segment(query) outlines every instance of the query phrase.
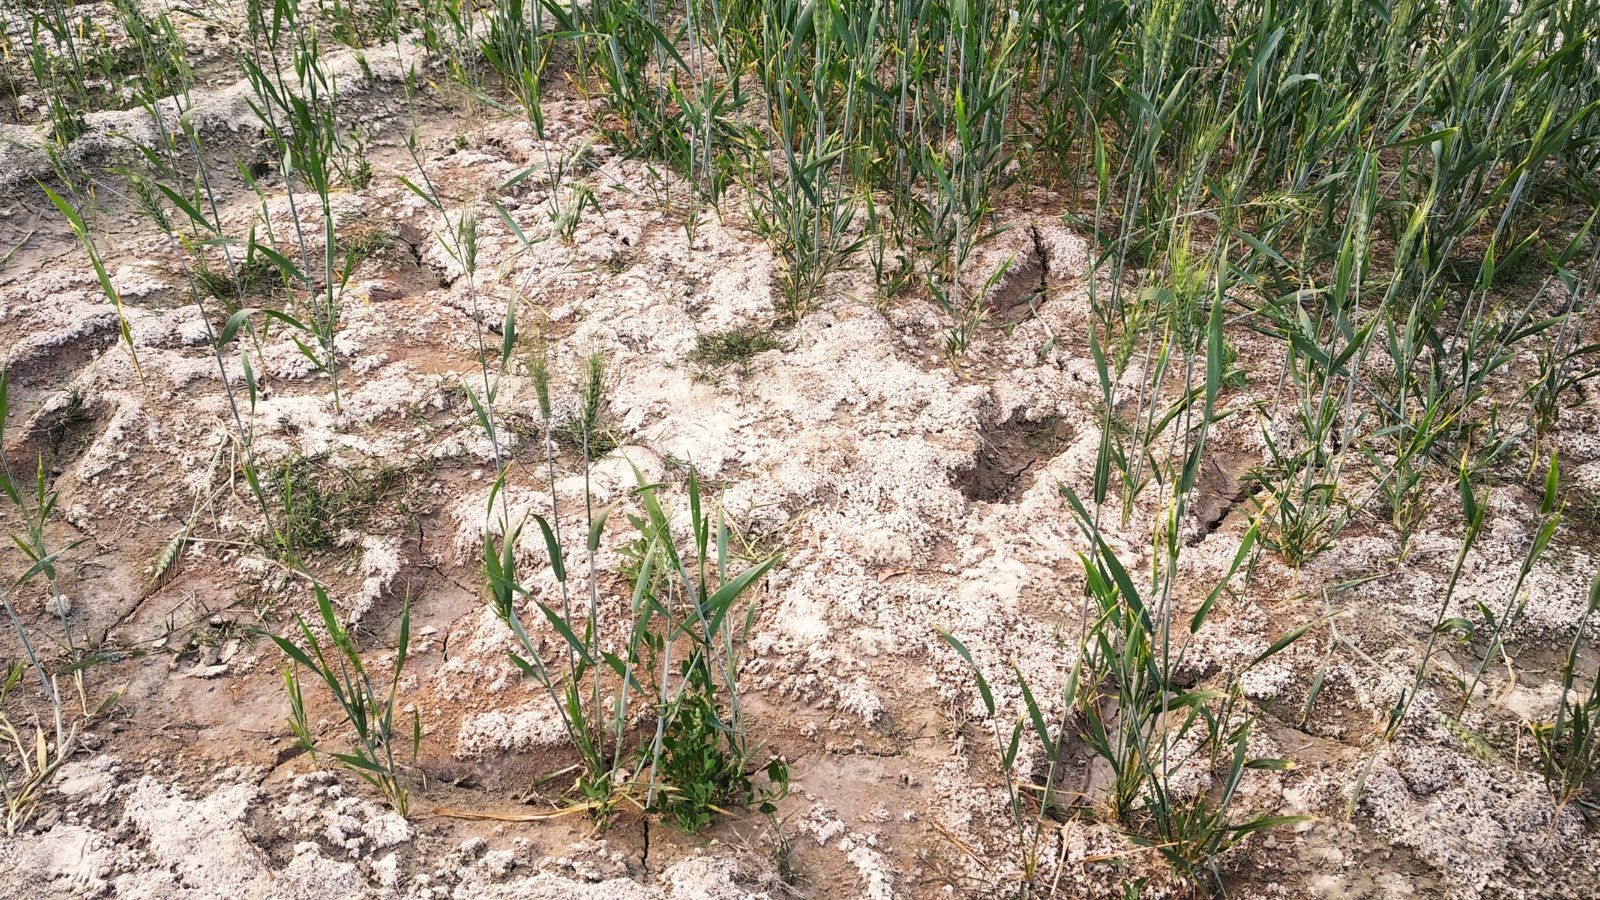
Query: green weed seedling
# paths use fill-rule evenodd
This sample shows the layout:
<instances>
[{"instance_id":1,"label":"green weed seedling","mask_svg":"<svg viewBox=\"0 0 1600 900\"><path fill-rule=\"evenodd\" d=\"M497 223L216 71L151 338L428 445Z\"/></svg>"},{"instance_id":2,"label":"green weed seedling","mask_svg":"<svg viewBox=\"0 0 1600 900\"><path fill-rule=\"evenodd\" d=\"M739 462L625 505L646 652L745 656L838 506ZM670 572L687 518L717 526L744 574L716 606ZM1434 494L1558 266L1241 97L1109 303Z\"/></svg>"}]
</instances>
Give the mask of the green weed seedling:
<instances>
[{"instance_id":1,"label":"green weed seedling","mask_svg":"<svg viewBox=\"0 0 1600 900\"><path fill-rule=\"evenodd\" d=\"M770 328L741 327L724 331L704 333L696 336L696 347L689 357L690 361L698 366L704 374L709 375L731 366L742 375L747 373L750 360L761 353L771 350L785 350L789 349L780 336Z\"/></svg>"}]
</instances>

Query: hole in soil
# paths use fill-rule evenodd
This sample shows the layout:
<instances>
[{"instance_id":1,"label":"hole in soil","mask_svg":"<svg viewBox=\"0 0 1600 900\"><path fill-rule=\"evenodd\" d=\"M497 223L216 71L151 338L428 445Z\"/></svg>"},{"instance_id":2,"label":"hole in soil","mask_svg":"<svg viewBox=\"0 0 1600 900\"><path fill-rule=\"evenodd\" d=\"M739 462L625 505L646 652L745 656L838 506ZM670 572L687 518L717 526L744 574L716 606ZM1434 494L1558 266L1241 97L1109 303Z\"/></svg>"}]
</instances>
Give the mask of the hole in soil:
<instances>
[{"instance_id":1,"label":"hole in soil","mask_svg":"<svg viewBox=\"0 0 1600 900\"><path fill-rule=\"evenodd\" d=\"M968 499L984 502L1015 502L1032 482L1029 476L1041 463L1057 454L1072 439L1072 429L1059 417L1052 416L1034 422L1016 417L980 431L980 445L975 466L958 474L956 485Z\"/></svg>"},{"instance_id":2,"label":"hole in soil","mask_svg":"<svg viewBox=\"0 0 1600 900\"><path fill-rule=\"evenodd\" d=\"M109 411L99 405L90 405L74 390L49 399L17 430L19 437L6 451L16 463L20 462L23 476L30 484L34 467L42 464L48 473L57 474L78 460L104 429L109 419Z\"/></svg>"}]
</instances>

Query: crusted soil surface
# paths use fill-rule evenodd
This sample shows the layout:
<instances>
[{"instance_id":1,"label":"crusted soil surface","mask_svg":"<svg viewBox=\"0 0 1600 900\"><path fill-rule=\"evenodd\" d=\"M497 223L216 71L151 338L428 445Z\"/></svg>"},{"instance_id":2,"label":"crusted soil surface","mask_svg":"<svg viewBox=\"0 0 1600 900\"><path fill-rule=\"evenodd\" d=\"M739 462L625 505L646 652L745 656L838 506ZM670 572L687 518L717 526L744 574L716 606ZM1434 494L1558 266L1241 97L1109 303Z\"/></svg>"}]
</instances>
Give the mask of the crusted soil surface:
<instances>
[{"instance_id":1,"label":"crusted soil surface","mask_svg":"<svg viewBox=\"0 0 1600 900\"><path fill-rule=\"evenodd\" d=\"M28 238L0 275L0 358L12 374L6 451L29 468L41 457L60 504L47 536L57 548L73 631L102 661L82 672L84 703L124 690L50 784L34 823L0 842L0 898L919 898L1006 895L1020 867L994 740L968 667L935 632L958 634L986 673L1017 671L1056 713L1084 616L1082 537L1062 488L1089 495L1100 438L1099 379L1083 337L1089 315L1088 246L1058 218L1068 200L1036 190L1001 212L1013 226L978 254L973 284L993 282L995 317L956 369L943 356L944 312L915 294L882 303L864 269L845 273L798 323L779 322L776 260L729 199L722 215L686 210L663 175L600 144L582 99L549 97L544 142L519 120L436 111L419 133L419 157L450 211L443 216L397 180L415 176L394 91L400 67L374 59L372 184L334 196L340 233L377 229L395 238L351 277L339 307L340 403L282 329L267 334L254 361L259 394L247 417L260 467L303 466L353 497L309 561L381 672L392 656L402 604L411 603L413 643L399 694L423 728L412 816L403 820L350 772L328 773L293 744L278 649L261 637L316 611L309 583L265 554L259 512L237 472L241 446L205 330L168 243L107 194L98 215L102 252L126 303L138 371L78 244L26 180L28 153L7 150L0 248ZM1363 515L1298 571L1268 555L1223 598L1185 656L1194 684L1248 662L1293 627L1314 626L1247 681L1255 755L1292 759L1292 771L1250 771L1236 801L1240 810L1311 818L1254 836L1224 858L1230 897L1587 897L1600 873L1600 843L1573 811L1556 808L1531 764L1526 724L1550 712L1562 649L1580 622L1596 534L1566 523L1526 584L1526 612L1465 718L1470 736L1435 714L1460 702L1449 677L1429 679L1398 739L1379 752L1353 811L1348 798L1422 652L1464 528L1447 485L1403 564L1385 516ZM510 468L504 499L514 511L550 509L539 436L526 355L542 344L555 374L557 416L572 416L584 357L599 351L609 366L605 420L619 445L593 466L596 500L626 498L638 471L661 484L681 521L688 464L712 487L748 552L781 551L783 561L758 585L741 678L753 741L790 762L793 788L772 817L735 809L695 837L625 810L603 831L579 815L552 817L545 776L573 764L548 699L507 660L515 641L487 605L480 565L494 457L463 387L481 388L480 339L501 317L513 297L524 337L495 400ZM1177 606L1185 621L1232 561L1251 512L1248 472L1268 460L1260 429L1271 408L1282 349L1242 328L1235 340L1248 378L1224 391L1188 533ZM1046 882L1062 897L1115 897L1140 877L1147 897L1189 895L1158 858L1085 809L1041 836ZM1487 492L1490 523L1464 566L1456 616L1504 601L1530 540L1536 490L1509 482ZM517 174L585 146L574 174L597 198L570 238L524 245L488 200L529 236L547 230L547 182ZM1592 391L1566 412L1555 440L1574 496L1600 492L1600 400ZM1125 514L1113 498L1103 519L1107 543L1134 572L1147 572L1162 492L1152 486ZM781 327L781 346L719 371L691 362L700 334ZM601 537L601 622L618 622L630 599L618 572L629 528L617 515ZM441 240L468 204L479 210L479 266L469 276ZM62 631L44 595L30 586L14 598L26 626L59 654ZM584 483L571 453L559 457L556 493L569 535L580 530ZM555 595L539 532L528 528L517 549L534 596ZM224 227L243 235L259 217L255 198L234 178L225 185ZM994 678L1004 734L1023 709L1015 678ZM241 126L225 88L214 99L216 146ZM336 710L307 688L316 727L340 741ZM1472 670L1482 644L1450 644L1442 669ZM43 699L25 683L12 699L20 721ZM288 223L282 183L268 185L279 234ZM9 584L27 565L7 547L0 568ZM532 610L523 619L550 647L560 640ZM177 564L156 579L157 559L182 536ZM244 383L237 354L223 355L236 395ZM7 627L0 660L21 656Z\"/></svg>"}]
</instances>

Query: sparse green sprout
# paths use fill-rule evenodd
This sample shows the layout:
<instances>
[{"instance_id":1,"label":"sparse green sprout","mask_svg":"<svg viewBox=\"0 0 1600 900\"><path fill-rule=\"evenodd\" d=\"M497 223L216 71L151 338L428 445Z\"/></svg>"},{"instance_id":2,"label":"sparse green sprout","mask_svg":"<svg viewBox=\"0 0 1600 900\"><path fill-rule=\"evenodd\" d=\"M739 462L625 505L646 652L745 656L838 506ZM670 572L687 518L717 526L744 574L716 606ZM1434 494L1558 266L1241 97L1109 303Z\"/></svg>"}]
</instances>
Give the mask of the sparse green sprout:
<instances>
[{"instance_id":1,"label":"sparse green sprout","mask_svg":"<svg viewBox=\"0 0 1600 900\"><path fill-rule=\"evenodd\" d=\"M1586 606L1561 668L1561 694L1553 720L1532 724L1532 729L1545 783L1558 808L1573 806L1590 824L1600 821L1600 667L1585 680L1577 664L1590 621L1600 610L1600 572L1591 579Z\"/></svg>"},{"instance_id":2,"label":"sparse green sprout","mask_svg":"<svg viewBox=\"0 0 1600 900\"><path fill-rule=\"evenodd\" d=\"M393 665L386 688L375 684L350 631L341 623L324 588L319 584L314 588L322 629L328 643L327 647L303 618L296 615L299 636L269 636L291 661L282 674L291 709L290 725L299 745L315 757L323 749L307 712L300 671L302 667L326 686L355 739L347 752L330 752L331 757L377 789L394 810L403 816L409 812L410 788L404 769L415 764L421 741L420 715L413 711L410 723L397 716L396 702L410 643L410 598L402 609ZM404 748L409 742L410 762L404 762Z\"/></svg>"},{"instance_id":3,"label":"sparse green sprout","mask_svg":"<svg viewBox=\"0 0 1600 900\"><path fill-rule=\"evenodd\" d=\"M248 299L268 297L273 285L278 282L279 271L265 255L247 252L245 258L233 265L232 269L215 267L204 255L196 255L192 275L200 292L225 303L231 313L237 311L242 303Z\"/></svg>"},{"instance_id":4,"label":"sparse green sprout","mask_svg":"<svg viewBox=\"0 0 1600 900\"><path fill-rule=\"evenodd\" d=\"M601 210L598 199L592 188L578 182L574 182L568 187L569 195L567 200L558 207L558 211L552 218L552 227L559 240L570 246L573 242L586 210L593 210L597 212Z\"/></svg>"},{"instance_id":5,"label":"sparse green sprout","mask_svg":"<svg viewBox=\"0 0 1600 900\"><path fill-rule=\"evenodd\" d=\"M596 353L586 360L576 422L585 483L582 562L587 568L588 615L570 569L576 557L564 542L553 457L547 456L547 485L552 499L548 517L537 512L486 533L482 559L493 611L515 636L520 649L510 657L519 670L545 690L580 760L573 790L578 806L603 823L624 799L693 832L705 827L716 810L757 800L768 805L787 790L787 769L777 760L767 766L770 785L757 793L748 774L751 749L740 712L738 655L755 610L741 598L778 562L772 555L733 575L728 528L719 509L715 522L703 503L697 475L689 469L688 489L691 535L676 535L660 500L660 487L638 474L633 498L642 510L627 517L637 536L625 546L623 571L633 595L620 622L602 619L597 561L608 522L622 500L596 508L588 483L604 388L604 360ZM552 598L531 592L519 575L518 542L529 517L537 524L560 595ZM563 652L553 660L522 620L524 605L554 631ZM543 415L547 417L549 376L542 355L529 360ZM633 731L640 718L654 726L653 736ZM504 473L492 493L503 489Z\"/></svg>"},{"instance_id":6,"label":"sparse green sprout","mask_svg":"<svg viewBox=\"0 0 1600 900\"><path fill-rule=\"evenodd\" d=\"M4 799L6 835L14 835L34 816L38 803L57 770L76 753L82 727L113 707L120 699L122 690L114 691L91 710L83 674L87 659L75 638L69 606L59 587L59 568L63 555L84 542L83 538L53 549L46 531L57 505L58 494L47 478L43 457L37 459L32 492L16 477L6 447L6 422L10 413L9 370L0 365L0 498L22 524L22 531L5 534L13 546L22 553L28 567L9 584L0 585L0 605L23 653L0 678L0 799ZM77 690L80 715L69 710L69 698L63 694L58 673L48 671L37 642L17 612L13 597L40 579L44 580L47 605L61 625L60 645L65 648L71 687ZM35 715L30 727L16 725L7 709L6 699L25 677L36 677L48 705L48 722Z\"/></svg>"}]
</instances>

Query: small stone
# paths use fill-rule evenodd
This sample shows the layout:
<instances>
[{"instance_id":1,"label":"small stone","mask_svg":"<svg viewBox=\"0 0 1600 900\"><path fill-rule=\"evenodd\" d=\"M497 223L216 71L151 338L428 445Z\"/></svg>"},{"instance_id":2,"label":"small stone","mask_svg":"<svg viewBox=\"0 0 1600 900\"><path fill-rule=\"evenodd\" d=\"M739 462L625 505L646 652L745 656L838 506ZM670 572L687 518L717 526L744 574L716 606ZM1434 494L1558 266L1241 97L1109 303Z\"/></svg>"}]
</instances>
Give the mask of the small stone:
<instances>
[{"instance_id":1,"label":"small stone","mask_svg":"<svg viewBox=\"0 0 1600 900\"><path fill-rule=\"evenodd\" d=\"M64 618L70 615L72 608L72 601L66 594L57 594L52 597L45 598L42 604L46 613Z\"/></svg>"},{"instance_id":2,"label":"small stone","mask_svg":"<svg viewBox=\"0 0 1600 900\"><path fill-rule=\"evenodd\" d=\"M399 879L399 862L395 853L390 853L372 865L373 873L379 884L383 887L392 889L397 886Z\"/></svg>"},{"instance_id":3,"label":"small stone","mask_svg":"<svg viewBox=\"0 0 1600 900\"><path fill-rule=\"evenodd\" d=\"M517 865L514 852L502 849L488 852L483 857L482 864L485 870L494 878L502 878L509 874Z\"/></svg>"}]
</instances>

